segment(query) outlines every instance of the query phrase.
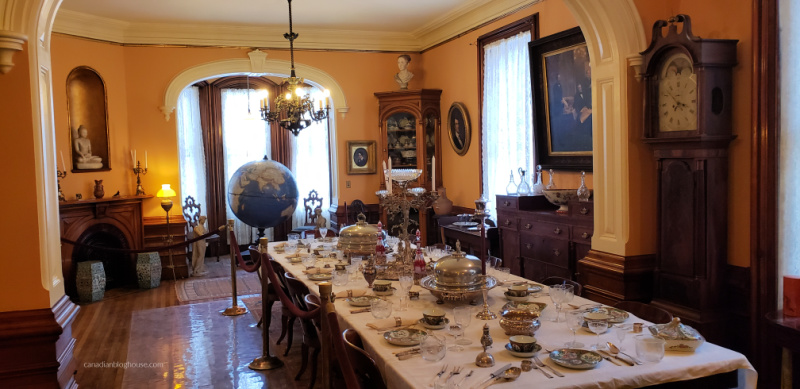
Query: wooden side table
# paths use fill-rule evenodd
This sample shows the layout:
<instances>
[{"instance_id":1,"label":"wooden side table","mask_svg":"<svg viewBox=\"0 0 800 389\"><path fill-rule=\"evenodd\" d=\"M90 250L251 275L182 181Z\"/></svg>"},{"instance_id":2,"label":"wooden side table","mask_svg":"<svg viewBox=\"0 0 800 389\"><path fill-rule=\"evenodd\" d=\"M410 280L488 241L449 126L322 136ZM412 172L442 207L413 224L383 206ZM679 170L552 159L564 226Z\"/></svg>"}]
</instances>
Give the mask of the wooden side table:
<instances>
[{"instance_id":1,"label":"wooden side table","mask_svg":"<svg viewBox=\"0 0 800 389\"><path fill-rule=\"evenodd\" d=\"M774 344L791 352L791 370L794 375L792 378L792 388L796 389L800 389L800 317L784 316L783 311L779 310L767 314L766 319L769 324L770 334L770 338Z\"/></svg>"}]
</instances>

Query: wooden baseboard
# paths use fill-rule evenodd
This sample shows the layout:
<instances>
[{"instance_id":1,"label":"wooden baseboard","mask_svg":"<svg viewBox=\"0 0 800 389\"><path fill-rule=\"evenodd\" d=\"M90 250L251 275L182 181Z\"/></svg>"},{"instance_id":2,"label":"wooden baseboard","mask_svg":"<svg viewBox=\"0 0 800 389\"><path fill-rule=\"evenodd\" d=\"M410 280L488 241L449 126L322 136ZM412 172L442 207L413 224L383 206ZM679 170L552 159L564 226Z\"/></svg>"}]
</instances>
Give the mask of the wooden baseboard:
<instances>
[{"instance_id":1,"label":"wooden baseboard","mask_svg":"<svg viewBox=\"0 0 800 389\"><path fill-rule=\"evenodd\" d=\"M77 363L73 359L72 353L75 343L72 333L71 326L79 308L69 300L67 296L63 296L52 308L6 312L0 312L0 387L11 388L77 388L74 378Z\"/></svg>"},{"instance_id":2,"label":"wooden baseboard","mask_svg":"<svg viewBox=\"0 0 800 389\"><path fill-rule=\"evenodd\" d=\"M578 275L578 281L583 285L584 297L607 304L613 304L622 300L628 300L649 301L652 295L652 284L653 270L655 266L655 255L622 256L593 250L589 250L585 258L579 260L577 265Z\"/></svg>"}]
</instances>

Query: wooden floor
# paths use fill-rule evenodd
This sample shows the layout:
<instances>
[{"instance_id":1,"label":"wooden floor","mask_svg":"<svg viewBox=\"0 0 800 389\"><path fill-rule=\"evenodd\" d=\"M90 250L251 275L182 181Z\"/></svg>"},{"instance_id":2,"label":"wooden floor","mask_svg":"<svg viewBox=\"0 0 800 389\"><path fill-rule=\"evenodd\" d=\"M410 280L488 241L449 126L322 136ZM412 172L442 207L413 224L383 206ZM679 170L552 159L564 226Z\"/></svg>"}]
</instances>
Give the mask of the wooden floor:
<instances>
[{"instance_id":1,"label":"wooden floor","mask_svg":"<svg viewBox=\"0 0 800 389\"><path fill-rule=\"evenodd\" d=\"M73 325L73 334L77 341L74 355L78 363L76 380L82 388L121 388L126 369L121 368L107 367L99 368L86 366L90 363L101 363L126 362L129 347L142 347L147 345L129 345L132 313L138 311L177 306L179 302L176 296L174 282L170 280L164 282L157 288L148 290L129 288L118 288L107 291L102 301L89 304L81 304L81 309ZM279 356L287 365L281 369L283 374L267 374L261 387L292 388L308 388L310 372L304 374L301 381L293 381L299 366L300 352L302 340L302 330L296 325L294 344L288 357L283 356L285 341L279 346L275 346L276 335L280 330L280 307L278 303L273 311L273 318L270 333L273 355ZM159 340L165 343L159 347L168 347L182 343L181 339L170 339L170 331L162 331L163 336L157 336ZM152 330L157 333L161 329L157 325ZM259 331L255 328L247 328L253 331ZM169 326L173 323L163 323Z\"/></svg>"}]
</instances>

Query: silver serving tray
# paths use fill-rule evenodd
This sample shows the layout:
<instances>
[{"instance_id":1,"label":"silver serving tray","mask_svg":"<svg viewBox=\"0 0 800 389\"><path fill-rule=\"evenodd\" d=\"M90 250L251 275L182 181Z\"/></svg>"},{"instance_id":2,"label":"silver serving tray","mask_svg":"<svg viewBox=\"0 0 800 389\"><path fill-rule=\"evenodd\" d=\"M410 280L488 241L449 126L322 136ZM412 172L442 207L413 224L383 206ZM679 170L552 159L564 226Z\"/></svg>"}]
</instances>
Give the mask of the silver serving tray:
<instances>
[{"instance_id":1,"label":"silver serving tray","mask_svg":"<svg viewBox=\"0 0 800 389\"><path fill-rule=\"evenodd\" d=\"M431 294L437 298L437 303L441 304L445 301L468 301L472 304L476 304L478 300L482 297L481 283L459 286L446 286L436 283L433 276L426 276L420 280L420 285L425 289L429 290ZM497 279L492 276L487 276L486 279L487 290L494 288L498 283Z\"/></svg>"}]
</instances>

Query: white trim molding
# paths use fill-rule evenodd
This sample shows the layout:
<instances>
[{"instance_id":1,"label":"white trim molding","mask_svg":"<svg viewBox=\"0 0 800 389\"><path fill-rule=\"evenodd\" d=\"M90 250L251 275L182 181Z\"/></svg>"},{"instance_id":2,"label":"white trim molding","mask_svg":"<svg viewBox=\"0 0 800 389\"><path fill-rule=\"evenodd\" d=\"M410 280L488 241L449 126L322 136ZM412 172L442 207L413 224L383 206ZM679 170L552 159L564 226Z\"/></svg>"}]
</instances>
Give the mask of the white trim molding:
<instances>
[{"instance_id":1,"label":"white trim molding","mask_svg":"<svg viewBox=\"0 0 800 389\"><path fill-rule=\"evenodd\" d=\"M0 73L5 74L9 72L14 67L13 55L17 52L22 50L24 45L27 40L27 35L21 33L17 33L12 31L2 30L0 33Z\"/></svg>"},{"instance_id":2,"label":"white trim molding","mask_svg":"<svg viewBox=\"0 0 800 389\"><path fill-rule=\"evenodd\" d=\"M185 70L174 77L169 84L165 92L164 104L159 108L168 121L177 104L178 98L181 92L185 87L208 78L240 74L257 74L282 77L288 77L287 71L290 67L290 62L283 60L267 60L267 54L259 50L255 50L248 53L249 59L236 59L216 61L195 66ZM344 118L349 109L343 90L336 80L327 73L317 68L300 63L295 63L296 72L304 78L307 82L320 88L330 90L333 108Z\"/></svg>"}]
</instances>

